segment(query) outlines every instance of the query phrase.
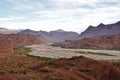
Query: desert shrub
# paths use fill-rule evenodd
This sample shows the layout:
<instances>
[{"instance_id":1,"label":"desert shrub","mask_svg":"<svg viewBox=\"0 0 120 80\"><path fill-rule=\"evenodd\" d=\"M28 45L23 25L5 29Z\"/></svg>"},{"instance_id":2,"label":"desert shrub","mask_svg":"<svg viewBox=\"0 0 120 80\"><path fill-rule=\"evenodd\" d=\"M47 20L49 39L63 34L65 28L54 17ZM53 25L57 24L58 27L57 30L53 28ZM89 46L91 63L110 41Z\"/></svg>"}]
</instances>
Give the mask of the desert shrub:
<instances>
[{"instance_id":1,"label":"desert shrub","mask_svg":"<svg viewBox=\"0 0 120 80\"><path fill-rule=\"evenodd\" d=\"M39 69L41 70L39 71L44 72L52 72L53 70L51 66L46 66Z\"/></svg>"},{"instance_id":2,"label":"desert shrub","mask_svg":"<svg viewBox=\"0 0 120 80\"><path fill-rule=\"evenodd\" d=\"M22 46L18 46L20 47L14 48L14 50L15 52L20 53L26 54L31 52L31 48L26 47Z\"/></svg>"}]
</instances>

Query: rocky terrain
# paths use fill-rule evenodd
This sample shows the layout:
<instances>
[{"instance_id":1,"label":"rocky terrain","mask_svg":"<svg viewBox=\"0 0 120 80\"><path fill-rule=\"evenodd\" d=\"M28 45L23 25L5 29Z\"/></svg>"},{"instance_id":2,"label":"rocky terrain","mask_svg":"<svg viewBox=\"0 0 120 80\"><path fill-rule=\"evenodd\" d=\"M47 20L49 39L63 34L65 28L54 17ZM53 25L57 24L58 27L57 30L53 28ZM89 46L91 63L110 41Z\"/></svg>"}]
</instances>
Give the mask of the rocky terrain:
<instances>
[{"instance_id":1,"label":"rocky terrain","mask_svg":"<svg viewBox=\"0 0 120 80\"><path fill-rule=\"evenodd\" d=\"M98 36L90 38L86 38L78 40L67 40L63 45L63 47L68 48L84 48L99 49L120 49L120 34L115 34L117 35L110 35Z\"/></svg>"},{"instance_id":2,"label":"rocky terrain","mask_svg":"<svg viewBox=\"0 0 120 80\"><path fill-rule=\"evenodd\" d=\"M90 26L87 30L80 35L80 39L77 39L79 35L80 34L73 32L68 32L61 30L52 31L48 32L44 31L35 31L27 29L28 30L23 30L17 33L13 31L14 34L9 34L12 32L5 32L6 34L2 33L4 32L3 28L1 28L0 41L0 80L120 80L120 33L120 22L118 22L114 24L109 24L107 25L101 24L96 27L94 27ZM46 43L49 41L50 42L61 42L65 41L64 43L50 44ZM98 49L111 49L109 50L96 50ZM77 48L87 48L85 49L75 49ZM76 48L74 49L65 49L67 48ZM112 49L117 49L118 51L114 50ZM58 47L55 46L60 46ZM60 47L65 47L63 48Z\"/></svg>"},{"instance_id":3,"label":"rocky terrain","mask_svg":"<svg viewBox=\"0 0 120 80\"><path fill-rule=\"evenodd\" d=\"M0 41L0 57L2 57L6 55L8 55L14 53L13 48L8 44Z\"/></svg>"},{"instance_id":4,"label":"rocky terrain","mask_svg":"<svg viewBox=\"0 0 120 80\"><path fill-rule=\"evenodd\" d=\"M103 61L98 61L91 59L80 56L81 57L75 57L67 59L64 58L56 60L57 59L41 58L35 57L23 55L18 54L14 54L14 55L0 59L0 64L3 64L0 67L0 80L119 80L120 78L120 70L119 63L114 63L113 61L113 64L109 62Z\"/></svg>"},{"instance_id":5,"label":"rocky terrain","mask_svg":"<svg viewBox=\"0 0 120 80\"><path fill-rule=\"evenodd\" d=\"M94 37L94 36L107 35L111 35L120 33L120 21L116 22L118 23L109 24L105 25L106 24L101 23L97 26L90 26L83 32L79 35L79 37L80 39Z\"/></svg>"},{"instance_id":6,"label":"rocky terrain","mask_svg":"<svg viewBox=\"0 0 120 80\"><path fill-rule=\"evenodd\" d=\"M21 34L0 34L0 42L5 42L3 43L8 44L12 47L24 46L29 45L38 44L42 44L47 43L47 40L43 37L40 35L35 35L37 36L33 35L27 34L29 35L25 34L27 35L23 34L25 35Z\"/></svg>"},{"instance_id":7,"label":"rocky terrain","mask_svg":"<svg viewBox=\"0 0 120 80\"><path fill-rule=\"evenodd\" d=\"M48 32L44 31L36 31L28 29L24 30L23 30L17 33L18 34L28 34L37 35L41 35L45 37L49 42L64 42L66 40L73 40L78 38L79 34L75 32L69 31L65 31L60 29L58 30Z\"/></svg>"}]
</instances>

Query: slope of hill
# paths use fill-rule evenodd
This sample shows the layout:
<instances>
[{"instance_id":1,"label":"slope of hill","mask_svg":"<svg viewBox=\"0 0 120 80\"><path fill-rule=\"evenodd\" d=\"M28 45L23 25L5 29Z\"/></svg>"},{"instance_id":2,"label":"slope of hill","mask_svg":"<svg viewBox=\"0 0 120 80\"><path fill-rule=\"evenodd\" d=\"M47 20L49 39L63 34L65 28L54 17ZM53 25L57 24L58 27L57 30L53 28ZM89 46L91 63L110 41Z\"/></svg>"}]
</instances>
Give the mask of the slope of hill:
<instances>
[{"instance_id":1,"label":"slope of hill","mask_svg":"<svg viewBox=\"0 0 120 80\"><path fill-rule=\"evenodd\" d=\"M47 40L43 37L40 35L32 35L18 34L0 34L0 41L6 43L4 44L8 44L12 46L12 47L23 46L37 44L42 44L47 42Z\"/></svg>"},{"instance_id":2,"label":"slope of hill","mask_svg":"<svg viewBox=\"0 0 120 80\"><path fill-rule=\"evenodd\" d=\"M98 61L91 59L80 56L81 57L75 57L68 59L64 59L66 58L56 60L52 59L38 58L20 55L21 56L12 55L9 57L5 57L7 58L0 59L0 64L3 64L0 67L1 70L4 70L4 72L1 71L0 80L119 80L120 78L120 69L112 65L111 63L103 61ZM7 70L6 68L3 68L7 66ZM10 64L5 64L5 63L9 63ZM7 65L12 64L9 66ZM8 59L11 58L11 60ZM23 66L20 66L21 65Z\"/></svg>"},{"instance_id":3,"label":"slope of hill","mask_svg":"<svg viewBox=\"0 0 120 80\"><path fill-rule=\"evenodd\" d=\"M49 42L64 42L66 40L73 40L78 38L79 34L75 32L71 32L62 30L61 29L53 31L48 32L44 31L35 31L28 29L21 31L16 34L27 34L40 35L44 36Z\"/></svg>"},{"instance_id":4,"label":"slope of hill","mask_svg":"<svg viewBox=\"0 0 120 80\"><path fill-rule=\"evenodd\" d=\"M81 33L79 37L80 39L85 38L87 38L101 35L109 35L116 34L120 33L120 20L119 22L112 24L108 24L106 25L102 23L95 27L93 26L89 26L85 31Z\"/></svg>"},{"instance_id":5,"label":"slope of hill","mask_svg":"<svg viewBox=\"0 0 120 80\"><path fill-rule=\"evenodd\" d=\"M13 51L13 50L9 44L5 43L0 41L0 53L12 53Z\"/></svg>"},{"instance_id":6,"label":"slope of hill","mask_svg":"<svg viewBox=\"0 0 120 80\"><path fill-rule=\"evenodd\" d=\"M75 40L71 41L73 40L68 40L64 43L64 47L69 48L95 48L93 49L99 48L103 48L108 49L106 48L111 49L120 49L120 34L115 34L117 35L110 35L98 36L90 38L86 38L78 40Z\"/></svg>"}]
</instances>

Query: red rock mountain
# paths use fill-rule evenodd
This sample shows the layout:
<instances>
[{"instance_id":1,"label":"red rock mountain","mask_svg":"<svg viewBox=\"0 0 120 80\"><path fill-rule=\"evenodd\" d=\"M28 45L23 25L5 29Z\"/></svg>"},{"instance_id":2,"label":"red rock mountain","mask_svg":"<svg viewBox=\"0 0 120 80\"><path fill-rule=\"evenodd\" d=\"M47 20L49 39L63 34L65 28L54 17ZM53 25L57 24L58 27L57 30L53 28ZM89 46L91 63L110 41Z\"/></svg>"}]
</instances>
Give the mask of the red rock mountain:
<instances>
[{"instance_id":1,"label":"red rock mountain","mask_svg":"<svg viewBox=\"0 0 120 80\"><path fill-rule=\"evenodd\" d=\"M29 35L25 34L27 35L23 34L0 34L0 42L5 42L3 43L8 44L12 46L12 47L23 46L37 44L43 44L47 42L47 40L43 37L40 35Z\"/></svg>"},{"instance_id":2,"label":"red rock mountain","mask_svg":"<svg viewBox=\"0 0 120 80\"><path fill-rule=\"evenodd\" d=\"M98 48L105 48L116 49L120 49L120 34L115 34L117 35L110 35L98 36L90 38L86 38L78 40L68 40L64 43L64 47L69 48L95 48L93 49Z\"/></svg>"}]
</instances>

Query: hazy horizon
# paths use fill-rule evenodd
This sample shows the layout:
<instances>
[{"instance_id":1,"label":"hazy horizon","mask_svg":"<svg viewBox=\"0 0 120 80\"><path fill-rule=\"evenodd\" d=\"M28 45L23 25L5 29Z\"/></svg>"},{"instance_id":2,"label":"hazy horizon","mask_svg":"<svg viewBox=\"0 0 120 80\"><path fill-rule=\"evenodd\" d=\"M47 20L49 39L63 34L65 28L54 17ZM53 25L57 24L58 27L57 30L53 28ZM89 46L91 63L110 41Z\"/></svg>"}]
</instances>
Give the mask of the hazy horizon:
<instances>
[{"instance_id":1,"label":"hazy horizon","mask_svg":"<svg viewBox=\"0 0 120 80\"><path fill-rule=\"evenodd\" d=\"M46 31L50 31L60 29L62 29L66 31L74 31L80 33L83 31L90 25L96 26L100 24L100 23L109 24L114 23L120 20L120 1L118 0L1 0L0 3L0 23L0 27L12 29L30 29L38 31L41 30Z\"/></svg>"}]
</instances>

